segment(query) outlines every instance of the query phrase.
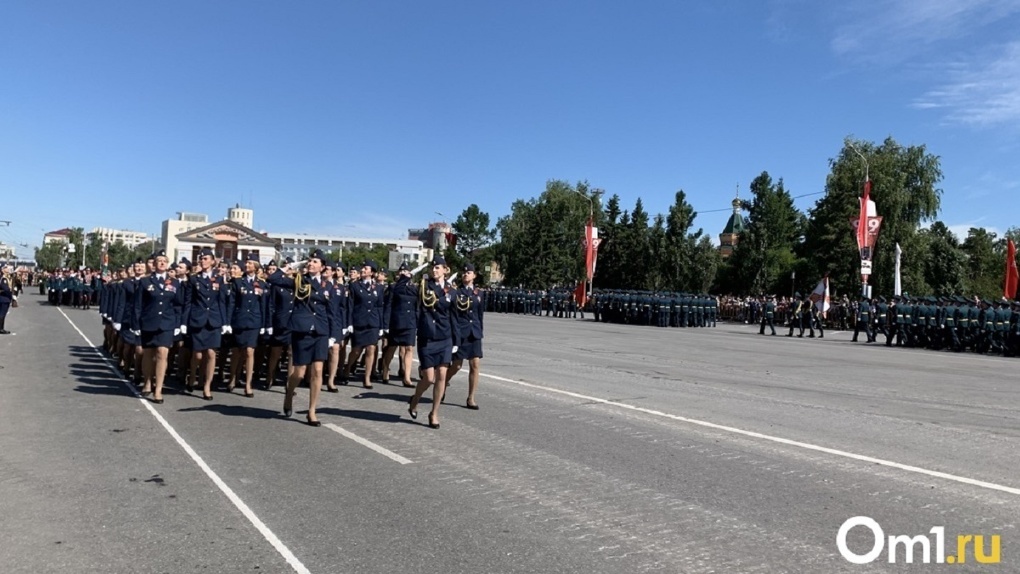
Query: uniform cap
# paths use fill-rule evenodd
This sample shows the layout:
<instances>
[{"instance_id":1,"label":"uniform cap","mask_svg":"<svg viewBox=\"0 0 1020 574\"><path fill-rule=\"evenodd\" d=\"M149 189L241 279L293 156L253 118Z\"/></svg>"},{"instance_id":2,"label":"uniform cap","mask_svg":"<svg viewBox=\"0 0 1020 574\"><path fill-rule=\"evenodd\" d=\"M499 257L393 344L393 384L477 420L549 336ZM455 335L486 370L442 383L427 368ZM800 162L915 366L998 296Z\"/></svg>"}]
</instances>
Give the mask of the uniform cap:
<instances>
[{"instance_id":1,"label":"uniform cap","mask_svg":"<svg viewBox=\"0 0 1020 574\"><path fill-rule=\"evenodd\" d=\"M462 272L474 272L476 271L475 266L471 263L465 263L463 267Z\"/></svg>"},{"instance_id":2,"label":"uniform cap","mask_svg":"<svg viewBox=\"0 0 1020 574\"><path fill-rule=\"evenodd\" d=\"M367 259L362 262L362 267L368 267L374 272L378 271L378 266L375 260Z\"/></svg>"},{"instance_id":3,"label":"uniform cap","mask_svg":"<svg viewBox=\"0 0 1020 574\"><path fill-rule=\"evenodd\" d=\"M436 256L432 259L431 264L432 266L441 265L446 266L446 261L444 257L440 256Z\"/></svg>"},{"instance_id":4,"label":"uniform cap","mask_svg":"<svg viewBox=\"0 0 1020 574\"><path fill-rule=\"evenodd\" d=\"M213 252L210 248L204 248L199 252L199 257L203 257L207 256L211 257L215 257L214 253Z\"/></svg>"}]
</instances>

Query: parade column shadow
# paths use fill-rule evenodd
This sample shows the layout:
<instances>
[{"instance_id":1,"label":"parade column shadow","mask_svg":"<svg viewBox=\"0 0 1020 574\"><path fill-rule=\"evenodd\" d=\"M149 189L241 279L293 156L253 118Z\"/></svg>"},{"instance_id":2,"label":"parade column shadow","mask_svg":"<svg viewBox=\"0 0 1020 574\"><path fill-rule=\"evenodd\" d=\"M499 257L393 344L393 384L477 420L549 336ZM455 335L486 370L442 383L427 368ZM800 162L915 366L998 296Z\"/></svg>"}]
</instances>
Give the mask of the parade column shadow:
<instances>
[{"instance_id":1,"label":"parade column shadow","mask_svg":"<svg viewBox=\"0 0 1020 574\"><path fill-rule=\"evenodd\" d=\"M132 398L136 397L121 376L111 371L111 367L90 346L72 345L69 349L69 354L75 361L70 366L69 372L73 376L76 383L81 383L74 390L82 393L98 395L111 395Z\"/></svg>"}]
</instances>

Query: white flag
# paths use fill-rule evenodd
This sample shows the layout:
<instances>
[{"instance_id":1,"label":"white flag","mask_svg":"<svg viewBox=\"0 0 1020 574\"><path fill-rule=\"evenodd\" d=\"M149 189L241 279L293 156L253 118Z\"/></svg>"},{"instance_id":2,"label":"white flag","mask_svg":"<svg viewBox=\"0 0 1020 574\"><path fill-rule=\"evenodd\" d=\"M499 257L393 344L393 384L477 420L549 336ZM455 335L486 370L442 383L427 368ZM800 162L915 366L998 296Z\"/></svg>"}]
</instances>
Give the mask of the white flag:
<instances>
[{"instance_id":1,"label":"white flag","mask_svg":"<svg viewBox=\"0 0 1020 574\"><path fill-rule=\"evenodd\" d=\"M824 317L830 307L830 297L828 277L826 275L818 284L811 294L810 299L823 317Z\"/></svg>"},{"instance_id":2,"label":"white flag","mask_svg":"<svg viewBox=\"0 0 1020 574\"><path fill-rule=\"evenodd\" d=\"M899 244L896 242L895 251L895 265L894 288L894 295L898 297L902 294L901 289L901 259L902 251Z\"/></svg>"}]
</instances>

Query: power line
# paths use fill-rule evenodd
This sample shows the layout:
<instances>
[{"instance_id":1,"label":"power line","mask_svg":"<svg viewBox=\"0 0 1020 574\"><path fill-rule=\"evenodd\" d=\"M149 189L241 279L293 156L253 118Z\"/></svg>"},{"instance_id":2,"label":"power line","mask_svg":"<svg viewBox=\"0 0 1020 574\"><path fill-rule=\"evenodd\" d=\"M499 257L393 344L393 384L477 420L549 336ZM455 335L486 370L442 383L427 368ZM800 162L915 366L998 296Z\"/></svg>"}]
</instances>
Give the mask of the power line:
<instances>
[{"instance_id":1,"label":"power line","mask_svg":"<svg viewBox=\"0 0 1020 574\"><path fill-rule=\"evenodd\" d=\"M727 208L701 211L702 210L697 211L698 214L702 214L720 212L732 211L732 206ZM818 195L822 195L827 192L818 192L803 194L796 196L791 197L791 199L798 199L800 198Z\"/></svg>"}]
</instances>

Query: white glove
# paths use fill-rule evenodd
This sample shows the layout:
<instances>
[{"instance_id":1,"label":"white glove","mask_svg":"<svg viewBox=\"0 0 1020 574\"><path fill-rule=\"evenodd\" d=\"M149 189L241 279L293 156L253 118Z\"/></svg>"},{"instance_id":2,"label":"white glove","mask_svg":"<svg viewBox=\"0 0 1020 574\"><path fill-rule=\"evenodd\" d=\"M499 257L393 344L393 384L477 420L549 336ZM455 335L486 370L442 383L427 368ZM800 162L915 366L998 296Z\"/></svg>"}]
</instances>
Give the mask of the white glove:
<instances>
[{"instance_id":1,"label":"white glove","mask_svg":"<svg viewBox=\"0 0 1020 574\"><path fill-rule=\"evenodd\" d=\"M183 334L187 334L187 327L186 325L182 325L180 328L180 332Z\"/></svg>"},{"instance_id":2,"label":"white glove","mask_svg":"<svg viewBox=\"0 0 1020 574\"><path fill-rule=\"evenodd\" d=\"M331 347L335 345L336 343L336 339L334 338L329 338L328 341L328 346Z\"/></svg>"},{"instance_id":3,"label":"white glove","mask_svg":"<svg viewBox=\"0 0 1020 574\"><path fill-rule=\"evenodd\" d=\"M174 331L174 335L175 337L181 334L181 332L180 328L175 328Z\"/></svg>"},{"instance_id":4,"label":"white glove","mask_svg":"<svg viewBox=\"0 0 1020 574\"><path fill-rule=\"evenodd\" d=\"M384 334L388 335L389 331L389 329L384 329Z\"/></svg>"},{"instance_id":5,"label":"white glove","mask_svg":"<svg viewBox=\"0 0 1020 574\"><path fill-rule=\"evenodd\" d=\"M223 325L221 328L221 334L227 334L230 332L231 328L229 325Z\"/></svg>"},{"instance_id":6,"label":"white glove","mask_svg":"<svg viewBox=\"0 0 1020 574\"><path fill-rule=\"evenodd\" d=\"M140 330L132 330L131 332L136 336L140 336Z\"/></svg>"},{"instance_id":7,"label":"white glove","mask_svg":"<svg viewBox=\"0 0 1020 574\"><path fill-rule=\"evenodd\" d=\"M113 323L113 326L114 330L119 332L121 329L122 325L119 323Z\"/></svg>"},{"instance_id":8,"label":"white glove","mask_svg":"<svg viewBox=\"0 0 1020 574\"><path fill-rule=\"evenodd\" d=\"M455 354L456 354L458 350L458 346L453 346L452 349L452 353Z\"/></svg>"},{"instance_id":9,"label":"white glove","mask_svg":"<svg viewBox=\"0 0 1020 574\"><path fill-rule=\"evenodd\" d=\"M261 328L259 332L260 335L265 335L266 330L265 328Z\"/></svg>"},{"instance_id":10,"label":"white glove","mask_svg":"<svg viewBox=\"0 0 1020 574\"><path fill-rule=\"evenodd\" d=\"M273 333L273 329L274 328L270 327L266 329L266 334L271 336Z\"/></svg>"},{"instance_id":11,"label":"white glove","mask_svg":"<svg viewBox=\"0 0 1020 574\"><path fill-rule=\"evenodd\" d=\"M381 337L383 336L385 331L381 329L379 331L379 336Z\"/></svg>"},{"instance_id":12,"label":"white glove","mask_svg":"<svg viewBox=\"0 0 1020 574\"><path fill-rule=\"evenodd\" d=\"M353 333L354 328L352 327L354 326L347 326L344 331L346 334L350 334Z\"/></svg>"}]
</instances>

